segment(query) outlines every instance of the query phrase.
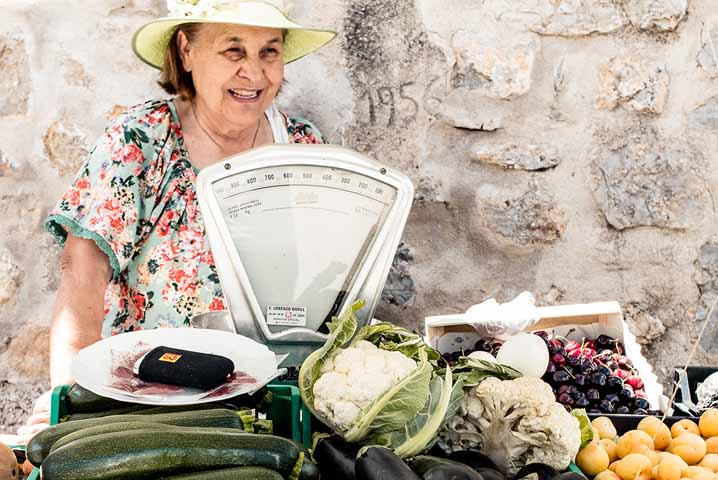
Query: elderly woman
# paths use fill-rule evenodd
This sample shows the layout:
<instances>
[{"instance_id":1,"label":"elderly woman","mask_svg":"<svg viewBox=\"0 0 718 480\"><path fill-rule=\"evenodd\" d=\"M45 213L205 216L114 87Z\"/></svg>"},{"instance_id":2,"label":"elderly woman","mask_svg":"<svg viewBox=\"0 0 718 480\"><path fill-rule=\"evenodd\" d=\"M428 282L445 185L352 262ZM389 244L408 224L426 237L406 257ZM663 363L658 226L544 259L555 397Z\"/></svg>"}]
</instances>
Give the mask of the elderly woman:
<instances>
[{"instance_id":1,"label":"elderly woman","mask_svg":"<svg viewBox=\"0 0 718 480\"><path fill-rule=\"evenodd\" d=\"M225 309L223 295L205 232L194 188L198 171L224 158L268 143L322 143L322 136L310 122L283 114L273 104L284 80L284 64L306 55L335 37L334 32L306 28L292 22L274 6L259 1L177 1L169 17L156 20L139 29L133 39L133 49L144 62L161 70L160 85L174 98L151 101L129 108L107 127L74 181L46 221L46 228L64 244L61 261L62 277L53 314L50 339L51 385L71 383L70 364L75 353L105 336L140 329L187 326L192 316L208 311ZM18 434L27 439L48 423L48 393L37 400L32 416Z\"/></svg>"}]
</instances>

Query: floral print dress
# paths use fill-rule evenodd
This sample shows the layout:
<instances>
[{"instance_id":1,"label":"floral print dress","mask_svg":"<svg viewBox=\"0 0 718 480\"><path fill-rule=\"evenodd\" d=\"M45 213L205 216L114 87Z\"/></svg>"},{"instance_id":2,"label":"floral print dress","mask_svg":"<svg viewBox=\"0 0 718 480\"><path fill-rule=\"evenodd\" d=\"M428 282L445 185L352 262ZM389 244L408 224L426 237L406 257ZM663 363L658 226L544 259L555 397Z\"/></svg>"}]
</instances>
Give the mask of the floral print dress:
<instances>
[{"instance_id":1,"label":"floral print dress","mask_svg":"<svg viewBox=\"0 0 718 480\"><path fill-rule=\"evenodd\" d=\"M45 228L63 244L69 232L76 236L93 240L109 259L114 274L105 294L103 336L142 329L187 326L193 315L226 308L218 275L205 233L195 187L198 171L190 163L174 103L171 99L150 101L131 108L112 121L94 147L71 185L45 221ZM297 143L325 143L315 126L305 120L281 115L285 120L289 141Z\"/></svg>"}]
</instances>

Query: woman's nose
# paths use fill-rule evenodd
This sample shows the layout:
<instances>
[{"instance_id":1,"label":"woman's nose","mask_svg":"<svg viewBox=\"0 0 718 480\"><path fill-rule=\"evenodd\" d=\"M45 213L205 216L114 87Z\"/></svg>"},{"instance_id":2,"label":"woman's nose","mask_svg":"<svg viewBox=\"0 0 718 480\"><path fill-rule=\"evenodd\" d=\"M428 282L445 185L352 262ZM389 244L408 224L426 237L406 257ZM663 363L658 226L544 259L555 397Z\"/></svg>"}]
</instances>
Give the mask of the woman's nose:
<instances>
[{"instance_id":1,"label":"woman's nose","mask_svg":"<svg viewBox=\"0 0 718 480\"><path fill-rule=\"evenodd\" d=\"M238 76L245 78L253 82L258 80L262 78L263 74L263 68L261 62L258 58L247 58L242 64L238 70L237 73Z\"/></svg>"}]
</instances>

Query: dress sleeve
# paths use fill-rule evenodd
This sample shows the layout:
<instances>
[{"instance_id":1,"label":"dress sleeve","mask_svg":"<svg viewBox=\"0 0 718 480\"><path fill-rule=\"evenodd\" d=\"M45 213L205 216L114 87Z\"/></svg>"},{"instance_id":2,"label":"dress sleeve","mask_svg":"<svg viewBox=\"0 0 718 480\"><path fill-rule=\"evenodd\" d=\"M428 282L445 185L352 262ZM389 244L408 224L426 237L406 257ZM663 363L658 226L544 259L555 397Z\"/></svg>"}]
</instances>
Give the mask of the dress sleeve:
<instances>
[{"instance_id":1,"label":"dress sleeve","mask_svg":"<svg viewBox=\"0 0 718 480\"><path fill-rule=\"evenodd\" d=\"M63 245L69 232L78 237L93 240L108 257L115 277L127 267L135 252L141 220L142 202L139 178L147 152L143 152L143 147L149 144L143 130L130 128L121 116L107 128L90 152L84 164L71 185L45 221L45 227Z\"/></svg>"},{"instance_id":2,"label":"dress sleeve","mask_svg":"<svg viewBox=\"0 0 718 480\"><path fill-rule=\"evenodd\" d=\"M319 144L323 144L328 143L326 139L315 125L306 119L299 117L289 117L287 122L289 135L294 143Z\"/></svg>"}]
</instances>

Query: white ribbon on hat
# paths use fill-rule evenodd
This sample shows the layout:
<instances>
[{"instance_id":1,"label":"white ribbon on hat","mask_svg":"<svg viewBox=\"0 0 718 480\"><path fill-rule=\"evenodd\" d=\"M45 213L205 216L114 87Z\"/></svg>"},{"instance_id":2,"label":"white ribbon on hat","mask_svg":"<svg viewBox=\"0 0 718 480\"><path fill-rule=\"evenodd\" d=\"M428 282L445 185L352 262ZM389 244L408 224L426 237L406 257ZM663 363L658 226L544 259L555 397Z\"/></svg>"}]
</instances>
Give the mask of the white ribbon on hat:
<instances>
[{"instance_id":1,"label":"white ribbon on hat","mask_svg":"<svg viewBox=\"0 0 718 480\"><path fill-rule=\"evenodd\" d=\"M205 17L217 13L218 6L223 5L236 5L236 2L229 2L225 0L167 0L167 8L170 16L190 16ZM266 3L277 8L283 12L288 12L291 8L291 2L288 0L259 0L263 3Z\"/></svg>"},{"instance_id":2,"label":"white ribbon on hat","mask_svg":"<svg viewBox=\"0 0 718 480\"><path fill-rule=\"evenodd\" d=\"M217 12L216 4L219 2L211 0L167 0L167 8L170 16L189 17L189 16L204 17Z\"/></svg>"}]
</instances>

